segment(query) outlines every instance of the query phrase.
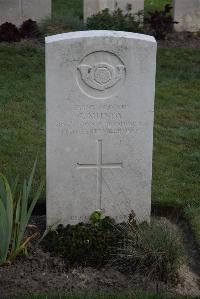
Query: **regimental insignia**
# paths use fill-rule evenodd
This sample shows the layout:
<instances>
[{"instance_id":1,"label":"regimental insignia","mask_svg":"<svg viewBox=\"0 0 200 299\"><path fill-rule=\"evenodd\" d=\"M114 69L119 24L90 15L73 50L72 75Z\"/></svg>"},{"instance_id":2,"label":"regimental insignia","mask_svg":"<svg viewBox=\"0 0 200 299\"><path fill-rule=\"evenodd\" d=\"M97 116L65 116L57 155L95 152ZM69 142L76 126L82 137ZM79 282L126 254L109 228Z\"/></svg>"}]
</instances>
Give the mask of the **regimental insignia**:
<instances>
[{"instance_id":1,"label":"regimental insignia","mask_svg":"<svg viewBox=\"0 0 200 299\"><path fill-rule=\"evenodd\" d=\"M119 81L123 79L125 67L126 66L118 64L120 65L113 66L107 63L97 63L93 65L81 64L78 67L79 72L80 70L81 77L85 84L89 86L91 88L101 91L103 91L116 85Z\"/></svg>"},{"instance_id":2,"label":"regimental insignia","mask_svg":"<svg viewBox=\"0 0 200 299\"><path fill-rule=\"evenodd\" d=\"M124 62L115 54L110 52L104 51L96 51L84 56L76 66L76 81L81 91L86 95L91 98L96 99L107 99L119 93L124 85L125 80L127 71Z\"/></svg>"}]
</instances>

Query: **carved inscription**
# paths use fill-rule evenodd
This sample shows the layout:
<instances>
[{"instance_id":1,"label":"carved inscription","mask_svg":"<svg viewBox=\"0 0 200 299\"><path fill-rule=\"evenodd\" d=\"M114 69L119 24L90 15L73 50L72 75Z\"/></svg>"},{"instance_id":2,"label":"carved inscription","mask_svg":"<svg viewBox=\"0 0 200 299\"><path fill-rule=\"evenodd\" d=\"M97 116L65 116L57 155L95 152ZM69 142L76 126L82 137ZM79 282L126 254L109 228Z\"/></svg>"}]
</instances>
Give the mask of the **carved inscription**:
<instances>
[{"instance_id":1,"label":"carved inscription","mask_svg":"<svg viewBox=\"0 0 200 299\"><path fill-rule=\"evenodd\" d=\"M125 71L126 73L125 67L123 63L119 57L112 53L103 51L98 51L100 52L95 52L91 53L85 57L83 59L80 63L77 68L78 73L77 82L80 88L84 93L90 97L103 99L111 97L119 91L119 88L124 81L125 77Z\"/></svg>"},{"instance_id":2,"label":"carved inscription","mask_svg":"<svg viewBox=\"0 0 200 299\"><path fill-rule=\"evenodd\" d=\"M104 105L100 104L92 105L82 105L77 105L73 106L71 110L73 115L72 119L68 122L66 121L57 123L57 127L62 130L61 131L62 136L81 135L85 135L106 134L111 135L116 134L121 136L137 132L138 128L145 125L143 122L139 123L129 119L127 119L126 114L129 109L129 105L121 104Z\"/></svg>"},{"instance_id":3,"label":"carved inscription","mask_svg":"<svg viewBox=\"0 0 200 299\"><path fill-rule=\"evenodd\" d=\"M121 120L122 118L122 117L121 113L117 112L80 112L77 117L83 120L94 120L98 121L103 120Z\"/></svg>"}]
</instances>

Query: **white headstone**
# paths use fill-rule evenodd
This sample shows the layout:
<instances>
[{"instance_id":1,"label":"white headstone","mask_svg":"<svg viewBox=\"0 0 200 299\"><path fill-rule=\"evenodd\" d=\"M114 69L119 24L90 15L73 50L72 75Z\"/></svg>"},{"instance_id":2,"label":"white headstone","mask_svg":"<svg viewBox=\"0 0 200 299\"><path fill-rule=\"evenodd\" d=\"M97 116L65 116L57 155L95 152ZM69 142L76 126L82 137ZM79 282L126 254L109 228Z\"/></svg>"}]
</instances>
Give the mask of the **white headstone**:
<instances>
[{"instance_id":1,"label":"white headstone","mask_svg":"<svg viewBox=\"0 0 200 299\"><path fill-rule=\"evenodd\" d=\"M124 13L128 13L127 12L134 14L139 12L140 11L144 10L144 0L84 0L84 20L86 21L88 17L89 17L96 14L101 11L107 8L112 12L116 10L118 8L122 9Z\"/></svg>"},{"instance_id":2,"label":"white headstone","mask_svg":"<svg viewBox=\"0 0 200 299\"><path fill-rule=\"evenodd\" d=\"M39 22L47 17L51 16L51 0L0 0L0 24L1 24L5 22L10 22L18 26L24 21L28 19L32 19L33 20Z\"/></svg>"},{"instance_id":3,"label":"white headstone","mask_svg":"<svg viewBox=\"0 0 200 299\"><path fill-rule=\"evenodd\" d=\"M153 135L155 74L156 66L156 43L154 37L138 34L113 31L82 31L51 36L46 38L46 74L47 140L47 221L48 225L59 222L64 224L88 221L90 214L100 208L105 214L115 218L119 222L126 220L132 209L135 213L138 221L150 220Z\"/></svg>"},{"instance_id":4,"label":"white headstone","mask_svg":"<svg viewBox=\"0 0 200 299\"><path fill-rule=\"evenodd\" d=\"M175 30L178 31L184 31L195 32L200 30L200 0L174 0L174 20L178 22L179 23L175 25Z\"/></svg>"}]
</instances>

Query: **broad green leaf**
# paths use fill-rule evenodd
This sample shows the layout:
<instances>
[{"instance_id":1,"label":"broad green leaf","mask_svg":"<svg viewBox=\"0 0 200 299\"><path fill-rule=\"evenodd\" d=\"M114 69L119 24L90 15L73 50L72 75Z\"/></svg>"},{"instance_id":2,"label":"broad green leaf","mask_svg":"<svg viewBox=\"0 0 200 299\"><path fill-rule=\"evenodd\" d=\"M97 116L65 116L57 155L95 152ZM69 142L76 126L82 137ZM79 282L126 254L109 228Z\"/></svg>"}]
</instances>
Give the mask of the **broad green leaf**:
<instances>
[{"instance_id":1,"label":"broad green leaf","mask_svg":"<svg viewBox=\"0 0 200 299\"><path fill-rule=\"evenodd\" d=\"M33 199L29 199L31 191L32 184L37 162L37 159L36 159L28 181L24 180L21 192L17 195L18 180L17 176L14 181L10 180L10 185L7 179L3 174L0 174L0 263L4 263L6 259L13 260L21 251L26 252L27 243L30 239L23 240L25 231L27 227L30 218L35 205L41 194L44 184L42 181Z\"/></svg>"},{"instance_id":2,"label":"broad green leaf","mask_svg":"<svg viewBox=\"0 0 200 299\"><path fill-rule=\"evenodd\" d=\"M0 199L0 264L4 263L6 260L8 253L10 241L11 235L11 231L9 227L8 219L7 218L7 214L3 203Z\"/></svg>"}]
</instances>

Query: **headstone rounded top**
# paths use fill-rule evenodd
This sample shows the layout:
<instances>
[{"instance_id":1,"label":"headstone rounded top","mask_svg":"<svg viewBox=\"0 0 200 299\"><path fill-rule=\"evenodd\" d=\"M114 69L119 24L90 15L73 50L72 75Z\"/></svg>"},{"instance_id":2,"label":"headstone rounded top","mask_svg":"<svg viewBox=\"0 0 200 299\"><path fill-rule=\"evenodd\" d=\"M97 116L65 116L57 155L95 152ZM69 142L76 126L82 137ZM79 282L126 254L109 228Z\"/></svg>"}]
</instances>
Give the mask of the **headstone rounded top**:
<instances>
[{"instance_id":1,"label":"headstone rounded top","mask_svg":"<svg viewBox=\"0 0 200 299\"><path fill-rule=\"evenodd\" d=\"M89 30L87 31L81 31L65 33L49 36L45 38L45 42L48 43L56 42L64 40L72 39L87 38L107 37L116 38L122 38L133 39L137 40L146 41L154 43L156 43L156 39L152 36L136 33L121 31L101 30Z\"/></svg>"},{"instance_id":2,"label":"headstone rounded top","mask_svg":"<svg viewBox=\"0 0 200 299\"><path fill-rule=\"evenodd\" d=\"M81 222L88 222L91 214L98 209L102 210L106 216L114 218L117 223L127 221L129 213L133 210L138 222L150 221L153 138L154 105L156 58L156 42L153 37L136 33L113 31L79 31L51 36L46 38L46 49L47 143L47 226L56 223L66 225Z\"/></svg>"}]
</instances>

